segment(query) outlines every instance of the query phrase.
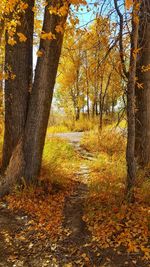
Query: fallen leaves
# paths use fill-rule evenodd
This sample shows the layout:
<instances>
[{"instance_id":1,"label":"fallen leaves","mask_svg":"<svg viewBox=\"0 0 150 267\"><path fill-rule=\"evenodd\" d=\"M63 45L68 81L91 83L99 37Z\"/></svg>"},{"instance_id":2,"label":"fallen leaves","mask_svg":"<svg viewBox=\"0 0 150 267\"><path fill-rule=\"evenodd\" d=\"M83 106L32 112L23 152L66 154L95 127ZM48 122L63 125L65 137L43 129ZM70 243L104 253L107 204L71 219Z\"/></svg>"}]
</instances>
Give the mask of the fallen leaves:
<instances>
[{"instance_id":1,"label":"fallen leaves","mask_svg":"<svg viewBox=\"0 0 150 267\"><path fill-rule=\"evenodd\" d=\"M93 241L98 242L99 246L104 249L109 248L117 248L121 246L125 247L128 253L141 253L146 260L150 260L150 249L148 245L149 239L149 231L148 210L147 206L142 206L137 203L132 205L123 204L119 207L109 206L109 203L104 205L103 198L101 202L100 196L96 195L92 196L88 199L88 201L85 213L84 218L83 218L88 225L89 229L92 233L93 237ZM101 208L98 208L100 204ZM97 207L97 203L99 204Z\"/></svg>"},{"instance_id":2,"label":"fallen leaves","mask_svg":"<svg viewBox=\"0 0 150 267\"><path fill-rule=\"evenodd\" d=\"M43 230L53 238L54 238L59 235L61 231L61 227L63 218L63 214L64 200L67 193L68 192L64 191L54 194L50 193L50 192L46 194L43 190L39 188L32 192L28 191L27 191L20 193L11 195L7 197L8 205L10 210L11 209L15 211L20 210L21 210L32 216L32 221L31 219L28 223L28 227L30 227L30 229L39 230ZM18 238L22 238L22 235L21 237Z\"/></svg>"}]
</instances>

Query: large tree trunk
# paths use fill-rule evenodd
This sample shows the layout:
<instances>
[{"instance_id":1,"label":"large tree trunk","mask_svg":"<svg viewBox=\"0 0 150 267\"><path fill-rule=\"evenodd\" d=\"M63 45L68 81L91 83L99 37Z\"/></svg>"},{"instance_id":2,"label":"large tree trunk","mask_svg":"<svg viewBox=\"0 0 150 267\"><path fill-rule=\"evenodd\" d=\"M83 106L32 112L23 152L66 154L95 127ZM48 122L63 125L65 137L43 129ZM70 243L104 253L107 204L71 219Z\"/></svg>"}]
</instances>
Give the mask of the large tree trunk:
<instances>
[{"instance_id":1,"label":"large tree trunk","mask_svg":"<svg viewBox=\"0 0 150 267\"><path fill-rule=\"evenodd\" d=\"M134 199L134 193L133 191L135 183L136 175L135 152L135 91L136 71L136 58L135 51L137 51L138 35L138 31L137 10L136 6L137 2L135 0L133 8L132 21L131 46L130 59L129 78L128 76L127 94L127 116L128 130L127 147L126 151L127 171L127 198L129 202L133 201Z\"/></svg>"},{"instance_id":2,"label":"large tree trunk","mask_svg":"<svg viewBox=\"0 0 150 267\"><path fill-rule=\"evenodd\" d=\"M9 163L13 151L17 144L24 129L27 115L28 102L29 92L32 86L32 58L33 38L34 18L34 14L32 10L34 4L34 0L27 0L28 6L24 13L20 13L20 26L17 27L17 32L24 34L27 38L26 42L19 42L19 39L16 45L12 46L7 43L8 35L6 32L5 65L5 70L10 76L5 82L5 124L4 143L3 148L2 169L5 170ZM14 79L11 79L11 72L16 75Z\"/></svg>"},{"instance_id":3,"label":"large tree trunk","mask_svg":"<svg viewBox=\"0 0 150 267\"><path fill-rule=\"evenodd\" d=\"M139 41L138 45L141 50L139 51L137 61L137 73L136 75L138 79L135 92L136 94L136 138L135 153L139 166L147 166L150 161L150 68L150 12L150 5L149 0L143 0L142 3L140 13ZM144 88L140 88L139 84L140 85Z\"/></svg>"},{"instance_id":4,"label":"large tree trunk","mask_svg":"<svg viewBox=\"0 0 150 267\"><path fill-rule=\"evenodd\" d=\"M63 5L63 0L55 0L51 1L49 0L48 4L45 8L44 20L42 32L50 34L55 34L54 39L51 40L47 39L41 39L40 46L40 51L42 52L42 56L38 58L35 74L35 77L33 87L30 98L24 131L22 133L10 160L10 163L6 171L6 175L5 180L0 181L0 196L4 195L5 193L10 191L15 181L20 180L22 176L28 185L29 184L37 181L37 177L39 173L41 165L42 155L44 144L49 115L55 81L61 50L63 38L63 34L56 32L56 26L61 25L63 28L66 21L67 14L64 15L50 14L49 9L52 7L60 9Z\"/></svg>"},{"instance_id":5,"label":"large tree trunk","mask_svg":"<svg viewBox=\"0 0 150 267\"><path fill-rule=\"evenodd\" d=\"M40 171L42 155L45 138L49 115L53 94L58 65L61 52L62 43L63 39L63 34L55 32L56 26L60 25L64 26L66 19L67 15L61 16L50 14L49 9L50 6L58 6L59 3L61 8L63 1L58 0L56 1L50 1L45 10L44 22L42 31L47 33L51 32L51 33L55 34L56 39L52 40L41 40L40 47L40 51L44 54L38 58L37 65L35 73L35 78L29 104L29 108L25 130L25 134L24 147L26 168L25 169L25 176L28 181L31 181L31 179L36 179Z\"/></svg>"}]
</instances>

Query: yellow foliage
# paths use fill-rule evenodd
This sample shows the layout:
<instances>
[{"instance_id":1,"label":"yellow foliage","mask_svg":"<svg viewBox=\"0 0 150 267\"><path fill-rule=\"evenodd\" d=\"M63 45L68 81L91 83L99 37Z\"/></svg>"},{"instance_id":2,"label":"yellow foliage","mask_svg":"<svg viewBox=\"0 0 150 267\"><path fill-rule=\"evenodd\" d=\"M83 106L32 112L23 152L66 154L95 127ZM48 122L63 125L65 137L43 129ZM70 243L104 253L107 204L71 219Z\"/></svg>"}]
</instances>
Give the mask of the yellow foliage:
<instances>
[{"instance_id":1,"label":"yellow foliage","mask_svg":"<svg viewBox=\"0 0 150 267\"><path fill-rule=\"evenodd\" d=\"M127 9L130 9L133 5L133 0L125 0L125 4Z\"/></svg>"},{"instance_id":2,"label":"yellow foliage","mask_svg":"<svg viewBox=\"0 0 150 267\"><path fill-rule=\"evenodd\" d=\"M36 54L37 54L38 57L42 57L43 56L43 52L39 50L38 50Z\"/></svg>"},{"instance_id":3,"label":"yellow foliage","mask_svg":"<svg viewBox=\"0 0 150 267\"><path fill-rule=\"evenodd\" d=\"M9 37L8 40L8 45L9 43L12 47L13 46L17 43L16 40L15 41L13 37Z\"/></svg>"},{"instance_id":4,"label":"yellow foliage","mask_svg":"<svg viewBox=\"0 0 150 267\"><path fill-rule=\"evenodd\" d=\"M41 37L41 39L47 40L51 40L56 39L56 36L50 32L48 33L42 32Z\"/></svg>"},{"instance_id":5,"label":"yellow foliage","mask_svg":"<svg viewBox=\"0 0 150 267\"><path fill-rule=\"evenodd\" d=\"M57 25L55 29L57 31L55 32L62 33L64 32L64 29L61 25Z\"/></svg>"},{"instance_id":6,"label":"yellow foliage","mask_svg":"<svg viewBox=\"0 0 150 267\"><path fill-rule=\"evenodd\" d=\"M81 5L86 5L87 3L87 1L83 0L70 0L70 3L76 5L83 4Z\"/></svg>"},{"instance_id":7,"label":"yellow foliage","mask_svg":"<svg viewBox=\"0 0 150 267\"><path fill-rule=\"evenodd\" d=\"M17 33L17 34L19 38L20 43L21 42L25 42L27 39L27 37L22 33L21 32Z\"/></svg>"},{"instance_id":8,"label":"yellow foliage","mask_svg":"<svg viewBox=\"0 0 150 267\"><path fill-rule=\"evenodd\" d=\"M144 72L150 71L150 64L149 64L145 66L144 65L142 66L141 71Z\"/></svg>"},{"instance_id":9,"label":"yellow foliage","mask_svg":"<svg viewBox=\"0 0 150 267\"><path fill-rule=\"evenodd\" d=\"M117 130L111 128L106 126L102 132L100 134L98 130L97 131L93 131L86 133L82 141L82 145L88 150L90 150L96 152L102 152L106 153L111 156L114 154L122 154L125 150L126 140L121 133L117 133Z\"/></svg>"}]
</instances>

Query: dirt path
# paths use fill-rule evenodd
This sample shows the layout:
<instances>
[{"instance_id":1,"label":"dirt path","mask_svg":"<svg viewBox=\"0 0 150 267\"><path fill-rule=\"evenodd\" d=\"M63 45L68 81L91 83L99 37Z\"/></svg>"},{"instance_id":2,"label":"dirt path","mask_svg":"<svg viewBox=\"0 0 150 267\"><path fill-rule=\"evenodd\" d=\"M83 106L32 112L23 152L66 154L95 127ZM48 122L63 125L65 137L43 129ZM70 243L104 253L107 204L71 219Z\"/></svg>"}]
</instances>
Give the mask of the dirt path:
<instances>
[{"instance_id":1,"label":"dirt path","mask_svg":"<svg viewBox=\"0 0 150 267\"><path fill-rule=\"evenodd\" d=\"M92 239L91 233L89 232L85 223L82 218L84 213L84 208L88 195L88 188L87 183L90 178L90 172L88 164L88 160L94 160L93 156L83 149L81 148L79 143L82 137L82 133L71 134L71 136L67 133L65 137L67 137L69 143L73 145L75 150L80 154L81 160L79 169L75 175L76 184L73 193L68 197L66 199L64 207L63 234L56 240L51 241L48 235L43 241L37 235L36 230L29 230L30 223L32 222L32 218L23 213L14 214L8 209L5 202L0 202L0 266L5 267L105 267L148 267L141 262L139 263L133 264L132 257L126 254L119 254L111 249L101 250L97 244ZM58 137L63 138L64 139L64 135Z\"/></svg>"},{"instance_id":2,"label":"dirt path","mask_svg":"<svg viewBox=\"0 0 150 267\"><path fill-rule=\"evenodd\" d=\"M79 171L76 174L76 184L73 194L66 199L64 209L63 234L56 242L51 242L48 236L44 242L35 238L35 232L27 229L32 218L24 214L19 213L17 214L12 213L7 207L5 202L0 202L0 266L7 267L11 266L14 267L42 267L46 266L51 267L63 266L61 267L77 266L99 266L97 261L96 265L95 264L96 255L93 255L92 249L90 249L91 235L88 230L85 223L82 219L88 191L87 182L89 178L89 170L84 160L91 156L79 146L79 142L82 137L82 134L72 134L68 141L73 145L75 150L81 155L81 163Z\"/></svg>"}]
</instances>

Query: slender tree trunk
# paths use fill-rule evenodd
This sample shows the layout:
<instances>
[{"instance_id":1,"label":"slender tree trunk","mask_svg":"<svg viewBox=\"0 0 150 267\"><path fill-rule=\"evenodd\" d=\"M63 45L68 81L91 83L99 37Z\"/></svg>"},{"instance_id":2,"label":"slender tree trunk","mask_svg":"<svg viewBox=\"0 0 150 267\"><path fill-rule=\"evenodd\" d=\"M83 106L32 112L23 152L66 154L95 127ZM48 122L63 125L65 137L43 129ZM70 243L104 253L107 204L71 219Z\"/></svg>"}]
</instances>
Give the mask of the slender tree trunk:
<instances>
[{"instance_id":1,"label":"slender tree trunk","mask_svg":"<svg viewBox=\"0 0 150 267\"><path fill-rule=\"evenodd\" d=\"M89 93L89 84L88 69L88 64L87 51L85 51L85 55L86 65L86 88L87 86L86 91L86 99L87 111L87 115L89 119L90 116L90 108Z\"/></svg>"},{"instance_id":2,"label":"slender tree trunk","mask_svg":"<svg viewBox=\"0 0 150 267\"><path fill-rule=\"evenodd\" d=\"M103 112L100 108L100 115L99 126L99 130L102 131L103 125Z\"/></svg>"},{"instance_id":3,"label":"slender tree trunk","mask_svg":"<svg viewBox=\"0 0 150 267\"><path fill-rule=\"evenodd\" d=\"M78 94L80 93L79 88L79 69L78 67L76 74L76 121L80 119L80 114L79 99L80 95Z\"/></svg>"},{"instance_id":4,"label":"slender tree trunk","mask_svg":"<svg viewBox=\"0 0 150 267\"><path fill-rule=\"evenodd\" d=\"M130 203L134 200L134 193L133 191L135 183L136 178L136 174L135 153L135 91L136 71L136 58L135 51L137 51L138 35L138 19L137 21L138 16L137 12L138 12L136 7L137 3L135 0L133 8L132 21L132 27L131 42L130 63L129 75L128 79L127 92L127 116L128 130L127 147L126 151L127 171L127 198Z\"/></svg>"},{"instance_id":5,"label":"slender tree trunk","mask_svg":"<svg viewBox=\"0 0 150 267\"><path fill-rule=\"evenodd\" d=\"M136 96L136 133L135 154L137 158L138 163L142 168L150 163L150 69L149 71L150 65L150 4L149 0L143 0L141 6L140 15L139 38L138 46L140 49L137 59L137 73L136 75L138 79L135 92ZM139 84L140 85L144 88L140 88Z\"/></svg>"},{"instance_id":6,"label":"slender tree trunk","mask_svg":"<svg viewBox=\"0 0 150 267\"><path fill-rule=\"evenodd\" d=\"M115 107L115 102L113 98L112 101L111 109L112 119L114 117Z\"/></svg>"},{"instance_id":7,"label":"slender tree trunk","mask_svg":"<svg viewBox=\"0 0 150 267\"><path fill-rule=\"evenodd\" d=\"M5 71L9 74L9 78L5 82L5 128L3 150L2 165L2 169L6 169L9 163L12 153L18 142L21 136L24 129L27 116L28 101L29 97L29 92L32 86L32 58L33 38L34 16L32 9L34 5L34 0L27 0L28 6L24 13L20 14L21 17L20 22L20 26L17 27L17 32L20 32L26 36L27 40L24 42L19 42L19 39L16 45L12 46L7 43L8 36L6 32L5 65ZM11 79L11 74L15 75L15 79Z\"/></svg>"},{"instance_id":8,"label":"slender tree trunk","mask_svg":"<svg viewBox=\"0 0 150 267\"><path fill-rule=\"evenodd\" d=\"M80 108L78 106L76 109L76 120L77 122L80 118Z\"/></svg>"},{"instance_id":9,"label":"slender tree trunk","mask_svg":"<svg viewBox=\"0 0 150 267\"><path fill-rule=\"evenodd\" d=\"M86 95L87 99L87 113L89 119L90 116L90 106L89 95L89 91L88 87L89 85L87 83L87 95L86 93L87 97Z\"/></svg>"},{"instance_id":10,"label":"slender tree trunk","mask_svg":"<svg viewBox=\"0 0 150 267\"><path fill-rule=\"evenodd\" d=\"M105 100L109 87L111 79L112 71L111 71L108 77L108 78L105 88L104 93L103 90L103 76L102 79L100 89L100 94L99 99L100 97L99 102L99 111L100 109L99 115L100 113L99 127L100 131L102 131L103 123L103 118L104 106Z\"/></svg>"},{"instance_id":11,"label":"slender tree trunk","mask_svg":"<svg viewBox=\"0 0 150 267\"><path fill-rule=\"evenodd\" d=\"M92 106L92 116L94 119L95 115L95 101L93 101Z\"/></svg>"}]
</instances>

